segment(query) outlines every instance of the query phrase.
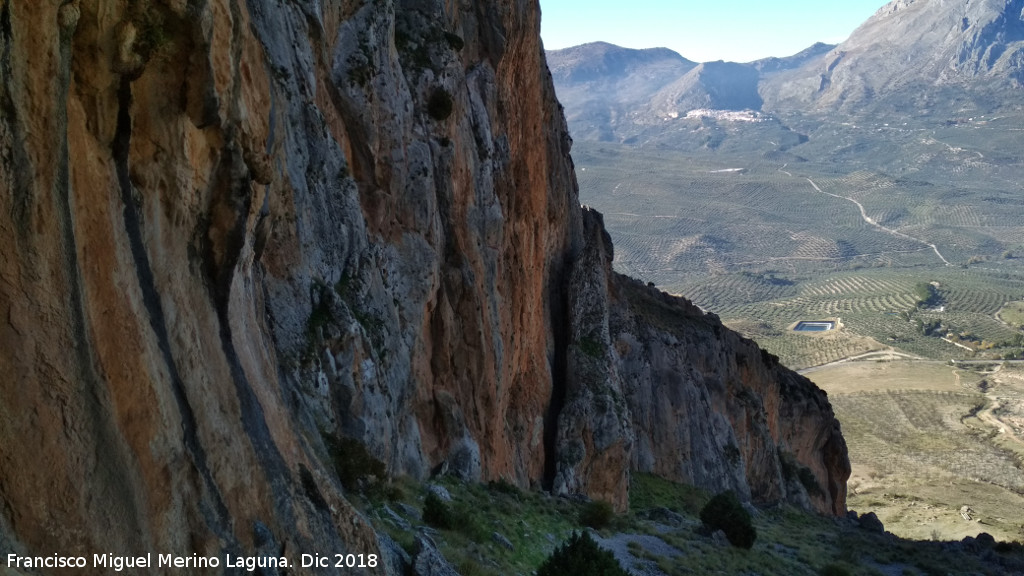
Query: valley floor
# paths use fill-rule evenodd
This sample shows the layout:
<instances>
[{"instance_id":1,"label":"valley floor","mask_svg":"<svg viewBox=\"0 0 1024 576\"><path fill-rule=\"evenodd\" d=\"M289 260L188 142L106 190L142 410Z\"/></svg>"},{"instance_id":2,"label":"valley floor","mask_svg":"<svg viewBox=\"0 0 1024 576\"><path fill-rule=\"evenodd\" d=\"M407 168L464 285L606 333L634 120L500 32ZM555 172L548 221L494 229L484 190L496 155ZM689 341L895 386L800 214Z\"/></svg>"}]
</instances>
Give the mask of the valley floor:
<instances>
[{"instance_id":1,"label":"valley floor","mask_svg":"<svg viewBox=\"0 0 1024 576\"><path fill-rule=\"evenodd\" d=\"M719 121L690 126L632 146L580 141L574 147L583 201L606 213L606 224L616 247L616 268L692 300L827 390L849 446L853 468L849 500L851 509L876 512L890 531L907 538L949 540L986 532L1008 542L1024 539L1024 367L1024 207L1019 200L1024 167L1019 158L998 152L1013 139L1017 119L996 118L956 125L907 117L899 123L864 120L839 126L826 120L792 117L780 121L810 136L808 141L789 149L768 149L771 123L749 126ZM791 329L799 321L833 321L837 329L806 334ZM722 138L714 146L701 144L700 136L711 129Z\"/></svg>"},{"instance_id":2,"label":"valley floor","mask_svg":"<svg viewBox=\"0 0 1024 576\"><path fill-rule=\"evenodd\" d=\"M809 376L828 392L848 443L854 473L849 482L849 507L876 512L889 530L904 537L919 539L958 539L984 531L1001 540L1024 540L1024 522L1018 512L1024 509L1024 476L1019 472L1024 454L1024 368L1018 364L954 365L931 361L883 360L862 359L813 370Z\"/></svg>"}]
</instances>

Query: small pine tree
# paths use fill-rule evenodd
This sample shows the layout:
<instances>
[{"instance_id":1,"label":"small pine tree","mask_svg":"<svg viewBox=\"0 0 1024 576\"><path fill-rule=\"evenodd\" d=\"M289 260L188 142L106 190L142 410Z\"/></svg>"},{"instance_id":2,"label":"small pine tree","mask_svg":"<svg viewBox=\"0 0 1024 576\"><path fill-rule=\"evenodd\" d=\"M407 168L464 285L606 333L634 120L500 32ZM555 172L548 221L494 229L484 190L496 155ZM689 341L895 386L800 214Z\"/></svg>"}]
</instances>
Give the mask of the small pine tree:
<instances>
[{"instance_id":1,"label":"small pine tree","mask_svg":"<svg viewBox=\"0 0 1024 576\"><path fill-rule=\"evenodd\" d=\"M537 576L629 576L610 551L600 548L587 532L575 533L546 559L537 570Z\"/></svg>"},{"instance_id":2,"label":"small pine tree","mask_svg":"<svg viewBox=\"0 0 1024 576\"><path fill-rule=\"evenodd\" d=\"M701 511L700 516L703 523L713 530L722 530L731 544L737 547L748 549L752 547L757 537L756 530L753 526L750 514L743 507L736 494L732 491L726 491L713 497Z\"/></svg>"}]
</instances>

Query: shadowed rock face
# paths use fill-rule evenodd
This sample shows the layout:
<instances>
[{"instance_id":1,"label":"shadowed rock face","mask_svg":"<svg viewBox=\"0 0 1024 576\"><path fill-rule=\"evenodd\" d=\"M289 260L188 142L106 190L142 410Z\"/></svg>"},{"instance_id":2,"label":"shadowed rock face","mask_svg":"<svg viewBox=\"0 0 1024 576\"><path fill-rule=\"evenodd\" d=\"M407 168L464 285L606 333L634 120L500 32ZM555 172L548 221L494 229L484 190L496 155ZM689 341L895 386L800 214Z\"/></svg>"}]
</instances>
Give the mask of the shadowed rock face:
<instances>
[{"instance_id":1,"label":"shadowed rock face","mask_svg":"<svg viewBox=\"0 0 1024 576\"><path fill-rule=\"evenodd\" d=\"M204 554L317 549L364 552L378 549L372 528L346 503L322 436L358 438L395 473L422 477L439 469L474 481L499 478L607 498L623 509L631 466L712 487L734 486L759 501L794 497L777 472L780 449L810 468L830 496L811 501L821 511L842 512L844 450L823 394L809 391L793 406L784 392L793 373L757 363L760 353L711 319L677 302L666 314L692 314L713 329L673 336L706 343L694 366L685 346L665 357L662 332L645 326L622 279L610 271L611 246L596 213L580 211L566 130L543 59L536 2L445 3L438 1L286 3L254 1L44 2L3 0L0 4L0 182L0 312L0 529L3 551L141 554L153 550ZM649 446L674 425L689 440ZM729 393L751 390L742 410ZM637 358L618 348L630 338ZM643 287L642 298L666 298Z\"/></svg>"}]
</instances>

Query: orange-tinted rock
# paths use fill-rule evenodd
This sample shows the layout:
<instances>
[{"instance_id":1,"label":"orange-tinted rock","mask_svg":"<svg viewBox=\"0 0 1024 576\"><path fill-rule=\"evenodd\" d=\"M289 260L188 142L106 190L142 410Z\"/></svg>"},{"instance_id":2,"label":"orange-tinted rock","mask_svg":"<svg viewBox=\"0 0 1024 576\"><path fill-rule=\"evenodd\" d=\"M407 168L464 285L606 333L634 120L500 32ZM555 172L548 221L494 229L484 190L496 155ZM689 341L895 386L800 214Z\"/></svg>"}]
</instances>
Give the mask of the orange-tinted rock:
<instances>
[{"instance_id":1,"label":"orange-tinted rock","mask_svg":"<svg viewBox=\"0 0 1024 576\"><path fill-rule=\"evenodd\" d=\"M808 380L779 365L777 359L722 325L716 316L705 313L691 303L611 271L612 247L599 213L584 208L585 248L575 264L569 287L571 340L567 352L568 364L564 402L558 417L555 490L580 492L609 501L621 509L626 507L629 469L647 472L714 491L733 490L744 498L764 503L788 501L829 514L845 514L845 489L850 470L846 446L825 393Z\"/></svg>"},{"instance_id":2,"label":"orange-tinted rock","mask_svg":"<svg viewBox=\"0 0 1024 576\"><path fill-rule=\"evenodd\" d=\"M159 551L207 554L271 549L370 552L378 549L372 529L344 498L320 434L357 437L395 473L423 477L437 468L472 479L507 478L524 486L556 482L624 507L629 465L687 479L683 456L639 449L655 433L647 424L678 416L749 425L736 435L743 462L765 462L745 473L749 481L771 466L780 443L838 491L844 479L827 475L845 458L819 399L787 413L786 372L776 367L732 368L721 390L751 389L773 407L763 421L715 391L701 409L650 416L632 407L637 393L667 382L638 375L619 350L633 333L638 351L665 331L620 326L625 281L612 274L601 226L583 225L565 125L542 57L537 3L424 1L303 3L151 0L60 3L5 0L0 5L0 221L0 487L4 532L32 554ZM703 370L741 344L726 336L699 360ZM559 465L560 453L577 439L584 452L577 461ZM752 364L760 353L741 343Z\"/></svg>"},{"instance_id":3,"label":"orange-tinted rock","mask_svg":"<svg viewBox=\"0 0 1024 576\"><path fill-rule=\"evenodd\" d=\"M825 393L805 378L779 365L777 359L722 325L716 316L707 314L683 298L670 296L630 278L615 276L610 286L616 303L610 324L618 370L636 434L633 465L636 469L696 485L715 492L730 489L759 503L789 501L831 514L845 514L846 481L851 473L845 442Z\"/></svg>"}]
</instances>

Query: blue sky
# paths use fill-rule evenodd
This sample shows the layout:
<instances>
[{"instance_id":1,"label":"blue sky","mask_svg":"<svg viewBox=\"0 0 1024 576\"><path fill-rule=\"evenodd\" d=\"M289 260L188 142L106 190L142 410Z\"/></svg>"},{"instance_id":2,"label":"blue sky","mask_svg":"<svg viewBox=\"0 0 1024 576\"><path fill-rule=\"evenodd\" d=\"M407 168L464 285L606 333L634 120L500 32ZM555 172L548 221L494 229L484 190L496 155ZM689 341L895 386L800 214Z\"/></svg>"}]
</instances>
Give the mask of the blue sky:
<instances>
[{"instance_id":1,"label":"blue sky","mask_svg":"<svg viewBox=\"0 0 1024 576\"><path fill-rule=\"evenodd\" d=\"M835 2L815 0L540 0L542 11L542 35L546 49L557 49L600 40L631 48L667 47L694 61L726 60L744 62L770 56L786 56L796 53L817 41L837 43L845 39L859 25L887 2L883 0L842 0Z\"/></svg>"}]
</instances>

